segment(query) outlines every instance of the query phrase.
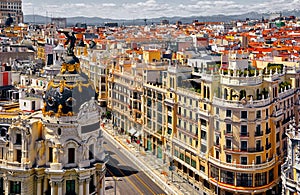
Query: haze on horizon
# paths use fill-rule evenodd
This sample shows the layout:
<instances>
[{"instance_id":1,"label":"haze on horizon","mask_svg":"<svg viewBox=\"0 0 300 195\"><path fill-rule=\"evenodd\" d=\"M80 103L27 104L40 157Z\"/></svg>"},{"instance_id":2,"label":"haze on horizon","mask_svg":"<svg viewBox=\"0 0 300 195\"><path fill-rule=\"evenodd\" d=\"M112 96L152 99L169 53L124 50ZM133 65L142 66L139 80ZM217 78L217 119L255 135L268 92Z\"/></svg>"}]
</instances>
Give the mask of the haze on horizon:
<instances>
[{"instance_id":1,"label":"haze on horizon","mask_svg":"<svg viewBox=\"0 0 300 195\"><path fill-rule=\"evenodd\" d=\"M277 12L285 10L292 10L298 8L300 5L300 0L268 0L264 1L256 0L189 0L122 0L65 0L61 1L57 0L23 0L23 9L24 15L32 15L30 14L41 15L51 17L73 17L77 16L94 17L117 19L137 19L148 18L167 17L178 16L182 17L195 16L205 16L221 14L230 15L247 13L253 11L261 13L273 12Z\"/></svg>"}]
</instances>

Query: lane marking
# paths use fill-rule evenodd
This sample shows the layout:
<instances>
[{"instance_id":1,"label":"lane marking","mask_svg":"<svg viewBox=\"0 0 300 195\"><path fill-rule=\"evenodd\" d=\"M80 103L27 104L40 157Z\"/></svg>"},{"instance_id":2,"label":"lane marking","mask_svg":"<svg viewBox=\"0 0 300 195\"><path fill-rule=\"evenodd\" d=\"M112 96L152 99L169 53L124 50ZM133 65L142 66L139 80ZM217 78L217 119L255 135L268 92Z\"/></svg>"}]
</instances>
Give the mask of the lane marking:
<instances>
[{"instance_id":1,"label":"lane marking","mask_svg":"<svg viewBox=\"0 0 300 195\"><path fill-rule=\"evenodd\" d=\"M158 194L154 192L139 176L136 175L138 174L133 174L135 178L136 177L142 184L143 185L153 194L156 195L154 194ZM116 158L117 158L122 162L124 163L122 164L126 164L125 161L124 161L119 157L116 155L115 154ZM128 170L132 173L134 172L132 171ZM110 147L108 146L106 145L106 147Z\"/></svg>"}]
</instances>

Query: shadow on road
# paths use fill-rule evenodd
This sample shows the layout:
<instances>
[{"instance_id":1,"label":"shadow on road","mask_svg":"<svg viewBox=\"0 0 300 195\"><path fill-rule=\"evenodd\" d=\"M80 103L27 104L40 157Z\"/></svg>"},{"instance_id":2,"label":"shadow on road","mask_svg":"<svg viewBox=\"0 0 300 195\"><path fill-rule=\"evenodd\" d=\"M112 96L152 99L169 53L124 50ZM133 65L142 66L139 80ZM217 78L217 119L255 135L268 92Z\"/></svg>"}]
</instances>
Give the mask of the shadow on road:
<instances>
[{"instance_id":1,"label":"shadow on road","mask_svg":"<svg viewBox=\"0 0 300 195\"><path fill-rule=\"evenodd\" d=\"M111 173L116 177L127 177L134 174L137 174L138 172L137 170L129 166L122 165L118 166L114 166L119 164L119 162L115 159L110 158L110 159L107 165L106 163L106 167L109 171L105 172L107 177L112 176Z\"/></svg>"}]
</instances>

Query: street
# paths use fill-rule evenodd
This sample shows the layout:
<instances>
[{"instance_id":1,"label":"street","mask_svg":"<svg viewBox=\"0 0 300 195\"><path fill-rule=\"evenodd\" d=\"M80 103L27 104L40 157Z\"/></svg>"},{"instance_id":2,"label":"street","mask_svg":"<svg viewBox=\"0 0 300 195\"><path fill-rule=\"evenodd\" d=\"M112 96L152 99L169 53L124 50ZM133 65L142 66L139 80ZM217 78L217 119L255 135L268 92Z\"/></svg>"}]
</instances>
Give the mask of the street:
<instances>
[{"instance_id":1,"label":"street","mask_svg":"<svg viewBox=\"0 0 300 195\"><path fill-rule=\"evenodd\" d=\"M153 194L165 194L165 192L156 184L142 171L131 161L135 159L130 159L120 151L125 149L117 148L111 141L104 137L105 142L104 143L104 148L109 156L109 161L107 164L106 182L105 183L106 194L112 195L117 194L117 195L126 194L132 194L130 195L139 194L137 195L146 194L144 195Z\"/></svg>"}]
</instances>

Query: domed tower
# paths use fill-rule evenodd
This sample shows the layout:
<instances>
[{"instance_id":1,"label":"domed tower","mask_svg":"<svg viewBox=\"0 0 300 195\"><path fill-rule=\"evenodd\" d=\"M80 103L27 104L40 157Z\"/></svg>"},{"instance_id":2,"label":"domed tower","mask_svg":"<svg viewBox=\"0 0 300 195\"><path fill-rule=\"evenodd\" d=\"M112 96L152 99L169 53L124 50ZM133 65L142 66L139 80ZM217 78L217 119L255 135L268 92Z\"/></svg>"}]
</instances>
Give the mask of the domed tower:
<instances>
[{"instance_id":1,"label":"domed tower","mask_svg":"<svg viewBox=\"0 0 300 195\"><path fill-rule=\"evenodd\" d=\"M46 158L41 158L37 161L37 165L49 167L44 171L48 176L51 186L51 194L67 194L71 193L82 194L89 194L95 192L98 194L103 194L105 166L106 159L103 147L103 139L100 127L100 114L96 100L96 93L93 85L85 74L81 72L79 60L73 53L74 46L76 39L73 32L71 36L68 32L64 32L67 37L68 48L60 69L60 73L55 76L48 84L44 98L44 106L42 110L43 115L42 119L44 127L44 137L37 145L45 150L44 154Z\"/></svg>"}]
</instances>

